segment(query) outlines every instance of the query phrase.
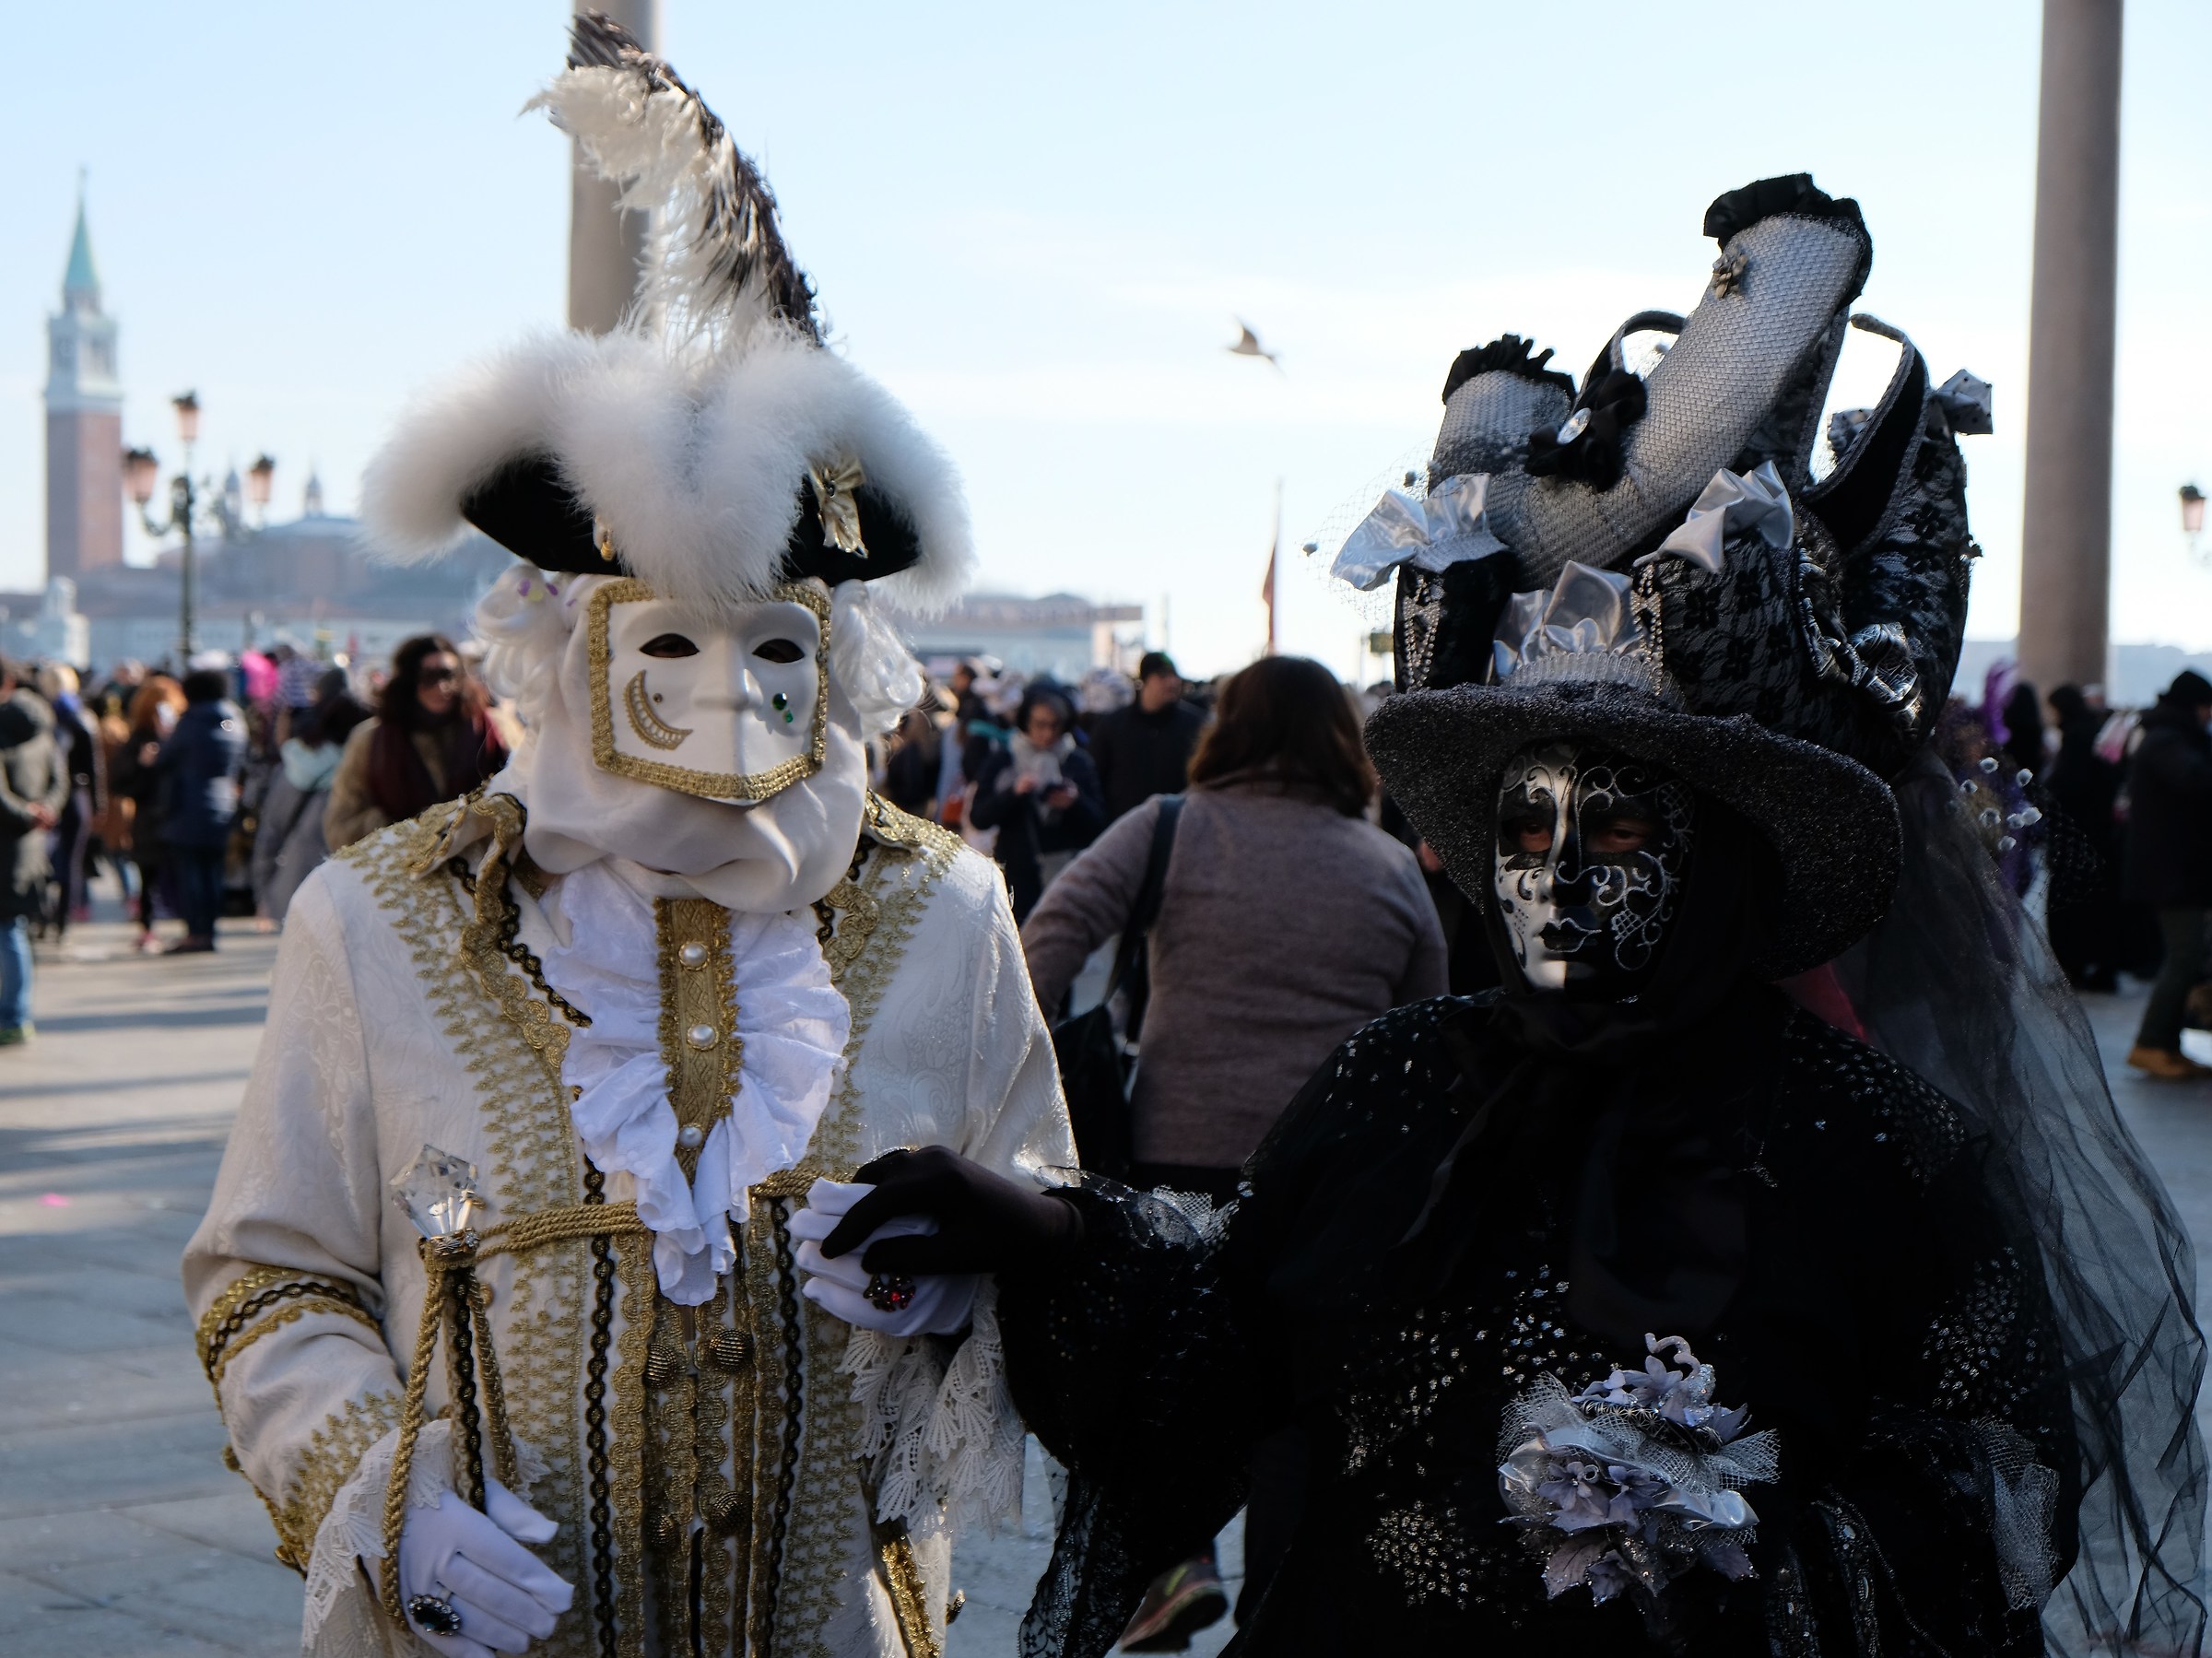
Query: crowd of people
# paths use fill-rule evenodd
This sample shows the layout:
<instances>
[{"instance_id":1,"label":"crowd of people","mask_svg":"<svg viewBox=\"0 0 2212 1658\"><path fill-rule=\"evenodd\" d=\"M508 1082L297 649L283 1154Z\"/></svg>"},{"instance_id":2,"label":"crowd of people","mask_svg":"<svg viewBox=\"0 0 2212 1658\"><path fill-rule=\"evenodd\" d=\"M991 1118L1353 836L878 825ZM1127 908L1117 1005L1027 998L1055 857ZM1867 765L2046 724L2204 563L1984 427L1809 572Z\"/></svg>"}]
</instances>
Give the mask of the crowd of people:
<instances>
[{"instance_id":1,"label":"crowd of people","mask_svg":"<svg viewBox=\"0 0 2212 1658\"><path fill-rule=\"evenodd\" d=\"M428 635L404 642L390 664L361 668L305 654L281 643L271 652L199 653L182 675L125 661L87 688L68 664L0 662L0 830L10 872L0 934L0 1046L20 1044L36 1035L32 1006L33 940L63 942L73 925L90 918L90 881L107 873L136 925L135 948L149 955L214 952L224 916L279 927L297 888L325 857L376 829L476 785L503 764L513 729L450 641Z\"/></svg>"},{"instance_id":2,"label":"crowd of people","mask_svg":"<svg viewBox=\"0 0 2212 1658\"><path fill-rule=\"evenodd\" d=\"M2206 984L2207 924L2212 922L2212 843L2206 835L2206 807L2212 798L2212 679L2185 669L2145 709L2108 709L2100 687L2059 686L2044 700L2001 664L1991 671L1979 708L1955 699L1937 728L1936 744L1971 808L1983 839L2014 890L2042 916L2053 955L2077 992L2108 994L2119 989L2122 971L2150 982L2149 996L2126 1063L2153 1079L2199 1081L2212 1071L2181 1052L2183 1028L2212 1029L2212 984Z\"/></svg>"}]
</instances>

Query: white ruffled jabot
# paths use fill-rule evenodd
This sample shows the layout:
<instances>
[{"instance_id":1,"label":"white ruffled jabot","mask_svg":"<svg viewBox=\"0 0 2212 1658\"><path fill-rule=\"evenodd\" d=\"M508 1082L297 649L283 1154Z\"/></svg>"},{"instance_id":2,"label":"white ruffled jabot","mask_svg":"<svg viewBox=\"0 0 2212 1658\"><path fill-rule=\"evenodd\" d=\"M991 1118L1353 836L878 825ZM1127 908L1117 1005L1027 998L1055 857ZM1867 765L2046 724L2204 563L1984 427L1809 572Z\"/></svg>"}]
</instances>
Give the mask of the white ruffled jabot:
<instances>
[{"instance_id":1,"label":"white ruffled jabot","mask_svg":"<svg viewBox=\"0 0 2212 1658\"><path fill-rule=\"evenodd\" d=\"M695 1182L687 1181L677 1158L677 1125L660 1043L660 970L653 894L666 878L608 858L566 875L545 900L566 940L542 952L547 979L593 1021L571 1035L562 1078L580 1091L571 1105L572 1118L593 1162L604 1171L630 1174L641 1217L655 1235L654 1260L662 1292L680 1306L703 1304L735 1260L730 1220L745 1221L749 1187L802 1158L840 1075L850 1026L848 1005L832 982L808 915L732 912L730 944L742 1049L738 1093L700 1149Z\"/></svg>"}]
</instances>

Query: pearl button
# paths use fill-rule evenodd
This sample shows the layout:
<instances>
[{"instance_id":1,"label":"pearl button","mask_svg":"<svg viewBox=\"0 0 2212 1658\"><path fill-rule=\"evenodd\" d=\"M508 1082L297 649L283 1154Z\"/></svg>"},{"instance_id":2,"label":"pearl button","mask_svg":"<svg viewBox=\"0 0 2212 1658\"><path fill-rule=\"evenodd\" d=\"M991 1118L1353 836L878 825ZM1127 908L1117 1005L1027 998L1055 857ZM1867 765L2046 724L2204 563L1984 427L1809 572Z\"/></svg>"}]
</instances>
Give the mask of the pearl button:
<instances>
[{"instance_id":1,"label":"pearl button","mask_svg":"<svg viewBox=\"0 0 2212 1658\"><path fill-rule=\"evenodd\" d=\"M678 1135L678 1143L687 1149L697 1149L703 1142L706 1135L698 1124L686 1124L681 1129Z\"/></svg>"},{"instance_id":2,"label":"pearl button","mask_svg":"<svg viewBox=\"0 0 2212 1658\"><path fill-rule=\"evenodd\" d=\"M680 947L678 957L681 965L688 969L698 969L706 963L709 954L708 948L703 943L690 942Z\"/></svg>"},{"instance_id":3,"label":"pearl button","mask_svg":"<svg viewBox=\"0 0 2212 1658\"><path fill-rule=\"evenodd\" d=\"M698 1024L688 1028L686 1032L686 1041L695 1049L703 1051L712 1049L720 1041L720 1034L716 1028L708 1024Z\"/></svg>"}]
</instances>

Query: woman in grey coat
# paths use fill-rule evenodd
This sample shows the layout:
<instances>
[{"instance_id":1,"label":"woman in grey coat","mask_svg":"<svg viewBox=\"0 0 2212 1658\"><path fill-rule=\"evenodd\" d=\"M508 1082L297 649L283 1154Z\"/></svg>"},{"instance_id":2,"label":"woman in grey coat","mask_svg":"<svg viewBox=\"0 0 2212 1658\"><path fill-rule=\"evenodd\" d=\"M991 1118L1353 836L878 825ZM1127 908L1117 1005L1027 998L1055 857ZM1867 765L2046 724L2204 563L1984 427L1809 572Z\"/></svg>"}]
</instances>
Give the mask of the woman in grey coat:
<instances>
[{"instance_id":1,"label":"woman in grey coat","mask_svg":"<svg viewBox=\"0 0 2212 1658\"><path fill-rule=\"evenodd\" d=\"M253 858L253 883L259 913L280 924L300 885L327 855L324 831L324 810L347 738L371 711L350 693L344 670L332 668L316 683L317 700L300 720L296 733L282 745L279 770L273 779L261 809Z\"/></svg>"},{"instance_id":2,"label":"woman in grey coat","mask_svg":"<svg viewBox=\"0 0 2212 1658\"><path fill-rule=\"evenodd\" d=\"M1150 992L1131 1106L1135 1161L1128 1183L1206 1194L1218 1204L1233 1195L1239 1169L1315 1069L1348 1037L1389 1008L1446 994L1446 944L1415 853L1365 819L1376 784L1348 695L1325 667L1304 657L1270 656L1229 679L1194 758L1147 953ZM1158 796L1120 817L1048 888L1022 928L1024 950L1040 1005L1053 1017L1086 959L1127 923L1145 876L1160 805ZM1245 1535L1246 1581L1240 1612L1254 1606L1296 1524L1301 1451L1291 1434L1256 1447ZM1227 1607L1211 1556L1184 1563L1155 1582L1123 1639L1127 1651L1174 1650Z\"/></svg>"}]
</instances>

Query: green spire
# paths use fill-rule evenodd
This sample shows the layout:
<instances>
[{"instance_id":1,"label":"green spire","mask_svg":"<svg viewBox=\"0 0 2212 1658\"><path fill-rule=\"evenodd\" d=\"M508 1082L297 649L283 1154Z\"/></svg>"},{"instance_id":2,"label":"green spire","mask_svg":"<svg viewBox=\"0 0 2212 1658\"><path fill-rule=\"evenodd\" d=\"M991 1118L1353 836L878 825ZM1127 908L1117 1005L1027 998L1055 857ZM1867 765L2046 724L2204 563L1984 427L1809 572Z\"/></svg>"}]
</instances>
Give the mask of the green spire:
<instances>
[{"instance_id":1,"label":"green spire","mask_svg":"<svg viewBox=\"0 0 2212 1658\"><path fill-rule=\"evenodd\" d=\"M64 284L65 302L85 299L97 310L100 298L100 285L89 241L85 205L84 175L80 169L79 199L72 245Z\"/></svg>"}]
</instances>

